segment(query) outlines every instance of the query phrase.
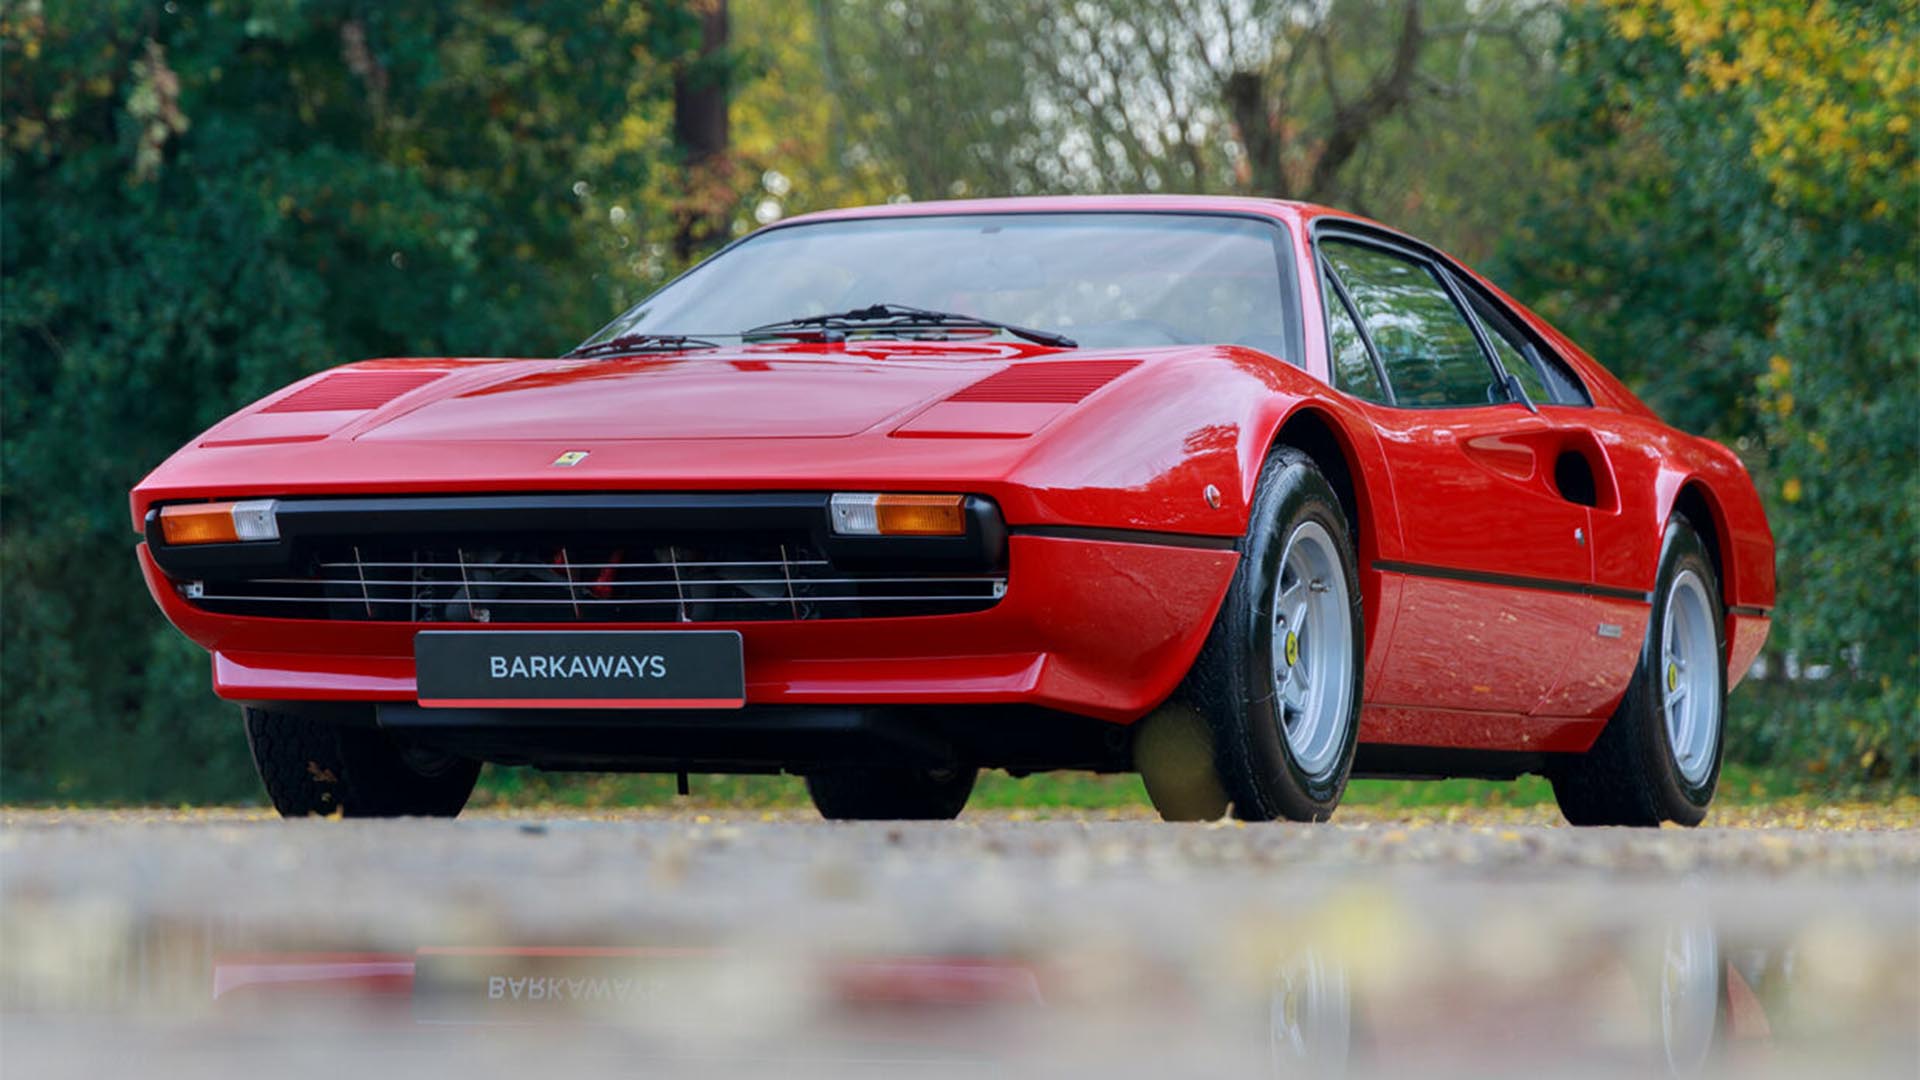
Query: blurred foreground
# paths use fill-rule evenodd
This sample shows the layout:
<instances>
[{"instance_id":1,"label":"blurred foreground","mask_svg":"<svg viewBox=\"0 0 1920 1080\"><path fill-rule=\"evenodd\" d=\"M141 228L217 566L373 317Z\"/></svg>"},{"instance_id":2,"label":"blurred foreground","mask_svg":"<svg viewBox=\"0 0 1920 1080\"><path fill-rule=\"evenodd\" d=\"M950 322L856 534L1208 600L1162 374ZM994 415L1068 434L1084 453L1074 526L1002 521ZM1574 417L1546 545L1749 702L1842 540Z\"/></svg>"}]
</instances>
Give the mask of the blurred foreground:
<instances>
[{"instance_id":1,"label":"blurred foreground","mask_svg":"<svg viewBox=\"0 0 1920 1080\"><path fill-rule=\"evenodd\" d=\"M244 814L9 813L0 845L0 1068L19 1077L496 1076L542 1074L1283 1076L1728 1075L1914 1076L1920 1065L1920 840L1912 831L1622 831L1374 820L1342 826L1170 826L1117 819L836 826L770 814L483 818L452 823L278 822Z\"/></svg>"}]
</instances>

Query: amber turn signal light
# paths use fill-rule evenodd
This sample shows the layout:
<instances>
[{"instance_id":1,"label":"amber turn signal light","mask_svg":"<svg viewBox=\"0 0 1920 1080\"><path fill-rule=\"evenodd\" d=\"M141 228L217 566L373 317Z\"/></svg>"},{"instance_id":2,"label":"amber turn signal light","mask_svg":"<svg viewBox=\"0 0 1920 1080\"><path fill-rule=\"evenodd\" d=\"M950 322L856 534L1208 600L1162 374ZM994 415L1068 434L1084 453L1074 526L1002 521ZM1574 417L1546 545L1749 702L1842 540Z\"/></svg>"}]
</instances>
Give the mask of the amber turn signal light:
<instances>
[{"instance_id":1,"label":"amber turn signal light","mask_svg":"<svg viewBox=\"0 0 1920 1080\"><path fill-rule=\"evenodd\" d=\"M841 535L864 536L965 536L967 531L963 495L840 493L832 496L830 510L834 532Z\"/></svg>"},{"instance_id":2,"label":"amber turn signal light","mask_svg":"<svg viewBox=\"0 0 1920 1080\"><path fill-rule=\"evenodd\" d=\"M187 545L211 543L227 543L278 539L276 501L270 499L168 506L161 509L159 516L163 540L170 545Z\"/></svg>"}]
</instances>

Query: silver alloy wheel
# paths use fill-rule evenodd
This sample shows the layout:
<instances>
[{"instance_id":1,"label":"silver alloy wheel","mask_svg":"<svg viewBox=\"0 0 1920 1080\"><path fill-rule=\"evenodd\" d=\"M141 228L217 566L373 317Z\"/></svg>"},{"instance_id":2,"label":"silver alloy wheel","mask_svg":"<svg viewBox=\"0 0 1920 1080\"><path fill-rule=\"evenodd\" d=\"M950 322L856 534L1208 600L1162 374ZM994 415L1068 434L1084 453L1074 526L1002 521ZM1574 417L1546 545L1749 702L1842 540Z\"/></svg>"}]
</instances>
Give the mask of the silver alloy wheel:
<instances>
[{"instance_id":1,"label":"silver alloy wheel","mask_svg":"<svg viewBox=\"0 0 1920 1080\"><path fill-rule=\"evenodd\" d=\"M1703 580L1692 570L1681 570L1670 586L1661 635L1660 683L1668 741L1681 775L1691 784L1702 784L1711 770L1720 734L1722 704L1718 690L1720 661L1712 606Z\"/></svg>"},{"instance_id":2,"label":"silver alloy wheel","mask_svg":"<svg viewBox=\"0 0 1920 1080\"><path fill-rule=\"evenodd\" d=\"M1296 527L1285 543L1272 606L1272 674L1286 740L1300 769L1314 780L1326 776L1334 768L1347 733L1354 657L1350 596L1335 541L1320 524L1308 520Z\"/></svg>"},{"instance_id":3,"label":"silver alloy wheel","mask_svg":"<svg viewBox=\"0 0 1920 1080\"><path fill-rule=\"evenodd\" d=\"M1711 926L1698 924L1670 927L1666 935L1660 982L1660 1013L1662 1041L1671 1076L1694 1077L1703 1070L1712 1052L1720 1005L1720 958L1717 938Z\"/></svg>"},{"instance_id":4,"label":"silver alloy wheel","mask_svg":"<svg viewBox=\"0 0 1920 1080\"><path fill-rule=\"evenodd\" d=\"M1269 1010L1270 1060L1274 1077L1316 1076L1333 1078L1346 1075L1352 1040L1352 997L1344 964L1336 959L1323 958L1311 947L1275 972L1270 987Z\"/></svg>"}]
</instances>

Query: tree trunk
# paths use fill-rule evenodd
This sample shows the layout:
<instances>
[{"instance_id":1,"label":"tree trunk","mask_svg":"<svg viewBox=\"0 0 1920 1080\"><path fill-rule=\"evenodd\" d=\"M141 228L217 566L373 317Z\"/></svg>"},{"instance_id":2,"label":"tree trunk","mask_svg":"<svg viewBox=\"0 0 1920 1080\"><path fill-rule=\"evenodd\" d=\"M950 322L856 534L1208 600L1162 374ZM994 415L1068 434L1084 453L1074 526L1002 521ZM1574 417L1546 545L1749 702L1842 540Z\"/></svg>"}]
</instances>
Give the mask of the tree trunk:
<instances>
[{"instance_id":1,"label":"tree trunk","mask_svg":"<svg viewBox=\"0 0 1920 1080\"><path fill-rule=\"evenodd\" d=\"M1324 202L1331 200L1337 192L1336 179L1339 169L1357 152L1376 125L1405 106L1412 100L1418 63L1427 39L1420 19L1420 0L1405 0L1400 33L1391 63L1374 81L1361 100L1336 109L1327 138L1314 162L1306 187L1305 199Z\"/></svg>"},{"instance_id":2,"label":"tree trunk","mask_svg":"<svg viewBox=\"0 0 1920 1080\"><path fill-rule=\"evenodd\" d=\"M729 138L728 85L727 69L718 56L727 46L729 26L727 0L709 0L696 7L702 36L697 59L683 66L675 79L673 133L685 172L685 196L676 213L675 257L684 264L726 230L728 201L722 193L727 173Z\"/></svg>"},{"instance_id":3,"label":"tree trunk","mask_svg":"<svg viewBox=\"0 0 1920 1080\"><path fill-rule=\"evenodd\" d=\"M1272 198L1287 198L1290 194L1284 171L1283 150L1279 119L1269 107L1267 81L1261 73L1242 70L1229 75L1222 89L1229 114L1237 130L1247 169L1244 186L1249 194Z\"/></svg>"}]
</instances>

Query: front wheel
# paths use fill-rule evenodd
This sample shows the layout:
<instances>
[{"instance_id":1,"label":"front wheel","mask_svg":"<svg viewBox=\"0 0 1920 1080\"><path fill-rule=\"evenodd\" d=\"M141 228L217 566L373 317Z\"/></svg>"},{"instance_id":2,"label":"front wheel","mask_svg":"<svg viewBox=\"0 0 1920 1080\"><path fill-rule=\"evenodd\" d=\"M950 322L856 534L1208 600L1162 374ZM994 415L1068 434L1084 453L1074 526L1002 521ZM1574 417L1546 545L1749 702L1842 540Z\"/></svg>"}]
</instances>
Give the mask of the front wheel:
<instances>
[{"instance_id":1,"label":"front wheel","mask_svg":"<svg viewBox=\"0 0 1920 1080\"><path fill-rule=\"evenodd\" d=\"M1354 547L1338 497L1309 456L1284 446L1269 457L1256 487L1245 554L1188 683L1188 694L1210 727L1216 770L1236 816L1244 820L1326 820L1343 794L1356 750L1364 652L1364 623Z\"/></svg>"},{"instance_id":2,"label":"front wheel","mask_svg":"<svg viewBox=\"0 0 1920 1080\"><path fill-rule=\"evenodd\" d=\"M1656 826L1665 820L1692 827L1702 821L1715 790L1721 764L1727 681L1723 610L1718 579L1705 546L1685 516L1675 514L1665 536L1646 637L1632 683L1592 748L1559 769L1551 779L1558 804L1570 824Z\"/></svg>"},{"instance_id":3,"label":"front wheel","mask_svg":"<svg viewBox=\"0 0 1920 1080\"><path fill-rule=\"evenodd\" d=\"M461 811L475 786L481 763L398 743L376 728L355 726L247 706L244 711L246 734L257 770L275 808L282 817L333 816L376 818L409 816L454 817Z\"/></svg>"},{"instance_id":4,"label":"front wheel","mask_svg":"<svg viewBox=\"0 0 1920 1080\"><path fill-rule=\"evenodd\" d=\"M811 773L805 778L808 792L820 814L830 820L949 820L957 817L964 808L977 779L977 769L970 767L927 769L877 767L852 767Z\"/></svg>"}]
</instances>

